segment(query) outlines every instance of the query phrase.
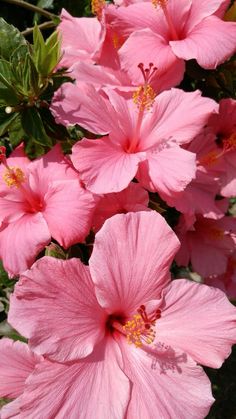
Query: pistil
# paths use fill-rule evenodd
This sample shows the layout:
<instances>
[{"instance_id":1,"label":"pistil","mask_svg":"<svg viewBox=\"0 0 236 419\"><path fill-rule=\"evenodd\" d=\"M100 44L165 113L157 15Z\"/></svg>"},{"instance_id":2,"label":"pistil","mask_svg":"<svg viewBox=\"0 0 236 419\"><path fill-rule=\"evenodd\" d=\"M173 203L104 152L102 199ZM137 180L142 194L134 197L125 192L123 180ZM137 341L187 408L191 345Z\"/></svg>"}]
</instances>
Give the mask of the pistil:
<instances>
[{"instance_id":1,"label":"pistil","mask_svg":"<svg viewBox=\"0 0 236 419\"><path fill-rule=\"evenodd\" d=\"M143 344L150 344L154 342L156 334L154 327L157 319L161 318L161 312L158 308L153 314L149 316L147 315L145 306L141 305L136 314L134 314L132 318L125 323L122 328L125 335L129 344L134 344L138 348L143 346Z\"/></svg>"},{"instance_id":2,"label":"pistil","mask_svg":"<svg viewBox=\"0 0 236 419\"><path fill-rule=\"evenodd\" d=\"M135 152L137 149L140 137L140 132L143 119L145 111L149 111L153 104L156 96L155 92L149 83L152 76L157 71L157 67L154 67L153 63L149 63L149 68L144 68L144 64L140 63L138 66L141 72L144 79L144 84L138 87L138 88L133 94L133 101L138 108L138 115L137 120L132 139L129 146L126 151L129 153Z\"/></svg>"},{"instance_id":3,"label":"pistil","mask_svg":"<svg viewBox=\"0 0 236 419\"><path fill-rule=\"evenodd\" d=\"M156 9L159 5L163 11L167 23L169 28L172 40L179 40L179 38L176 30L173 21L171 14L169 13L167 5L168 1L169 0L152 0L152 3Z\"/></svg>"}]
</instances>

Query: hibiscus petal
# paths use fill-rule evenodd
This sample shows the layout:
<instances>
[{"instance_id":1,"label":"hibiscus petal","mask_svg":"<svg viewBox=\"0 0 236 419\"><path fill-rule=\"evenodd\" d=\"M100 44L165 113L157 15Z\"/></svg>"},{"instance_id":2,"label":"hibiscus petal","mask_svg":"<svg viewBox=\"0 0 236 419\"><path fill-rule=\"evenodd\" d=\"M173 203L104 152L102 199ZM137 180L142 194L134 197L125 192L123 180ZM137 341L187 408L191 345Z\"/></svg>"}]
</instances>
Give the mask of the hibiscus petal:
<instances>
[{"instance_id":1,"label":"hibiscus petal","mask_svg":"<svg viewBox=\"0 0 236 419\"><path fill-rule=\"evenodd\" d=\"M210 114L218 111L218 104L211 99L202 97L199 90L192 92L184 92L184 90L172 88L171 90L163 92L157 96L153 105L152 110L147 116L142 127L142 133L149 132L149 136L143 134L142 145L143 147L147 148L159 143L163 140L167 141L171 139L174 143L182 144L190 142L199 132L207 122Z\"/></svg>"},{"instance_id":2,"label":"hibiscus petal","mask_svg":"<svg viewBox=\"0 0 236 419\"><path fill-rule=\"evenodd\" d=\"M97 18L76 18L72 16L64 9L62 9L61 17L61 21L58 27L59 34L61 35L62 41L62 47L63 55L61 60L59 66L69 67L80 60L84 60L90 62L94 62L102 43L104 39L104 32L100 23Z\"/></svg>"},{"instance_id":3,"label":"hibiscus petal","mask_svg":"<svg viewBox=\"0 0 236 419\"><path fill-rule=\"evenodd\" d=\"M116 127L117 118L108 100L106 100L100 95L97 92L93 85L87 85L83 84L79 87L71 83L64 83L56 92L53 97L52 104L50 108L55 117L57 123L60 123L67 126L78 124L90 131L96 134L104 135L110 132L115 125Z\"/></svg>"},{"instance_id":4,"label":"hibiscus petal","mask_svg":"<svg viewBox=\"0 0 236 419\"><path fill-rule=\"evenodd\" d=\"M39 252L50 242L51 236L49 232L47 224L41 212L33 214L26 214L16 221L11 223L0 230L0 254L5 268L11 276L15 276L23 272L31 266Z\"/></svg>"},{"instance_id":5,"label":"hibiscus petal","mask_svg":"<svg viewBox=\"0 0 236 419\"><path fill-rule=\"evenodd\" d=\"M138 169L138 165L141 160L145 158L145 153L127 153L119 146L112 143L108 136L101 139L92 140L84 139L73 146L71 159L76 169L80 172L82 181L84 182L88 190L98 194L118 192L126 188L135 176Z\"/></svg>"},{"instance_id":6,"label":"hibiscus petal","mask_svg":"<svg viewBox=\"0 0 236 419\"><path fill-rule=\"evenodd\" d=\"M41 357L31 352L27 344L19 341L14 341L8 338L4 338L0 340L0 350L1 354L0 361L0 396L8 398L15 398L21 395L24 389L25 382L28 377L34 369L36 364L42 360Z\"/></svg>"},{"instance_id":7,"label":"hibiscus petal","mask_svg":"<svg viewBox=\"0 0 236 419\"><path fill-rule=\"evenodd\" d=\"M166 222L163 217L155 212L146 212L141 212L117 215L106 221L101 229L97 234L95 240L94 248L89 262L92 278L96 286L96 294L101 305L106 308L112 313L121 312L127 315L138 309L140 305L153 298L158 298L164 285L168 283L170 279L169 272L169 267L174 255L178 248L178 241L175 235Z\"/></svg>"},{"instance_id":8,"label":"hibiscus petal","mask_svg":"<svg viewBox=\"0 0 236 419\"><path fill-rule=\"evenodd\" d=\"M93 228L96 232L101 228L105 220L116 214L120 213L135 212L143 210L149 211L148 205L149 199L148 192L141 187L138 183L131 182L127 188L122 191L117 193L105 194L100 200L97 206L93 219Z\"/></svg>"},{"instance_id":9,"label":"hibiscus petal","mask_svg":"<svg viewBox=\"0 0 236 419\"><path fill-rule=\"evenodd\" d=\"M11 195L12 195L9 200L9 196L7 194L3 197L0 197L0 225L2 221L3 222L8 223L14 221L15 221L25 214L27 206L23 197L18 194L15 197L12 193Z\"/></svg>"},{"instance_id":10,"label":"hibiscus petal","mask_svg":"<svg viewBox=\"0 0 236 419\"><path fill-rule=\"evenodd\" d=\"M20 410L20 399L19 397L17 398L11 402L6 404L0 409L1 419L22 419L22 416Z\"/></svg>"},{"instance_id":11,"label":"hibiscus petal","mask_svg":"<svg viewBox=\"0 0 236 419\"><path fill-rule=\"evenodd\" d=\"M145 67L149 68L149 63L153 63L157 67L157 71L153 76L150 83L156 90L161 91L174 86L180 83L183 77L184 71L184 64L183 60L179 60L173 53L171 48L164 38L148 29L133 32L124 44L119 51L121 66L129 75L132 81L136 84L143 84L144 80L140 70L138 64L143 63ZM137 44L140 47L137 49Z\"/></svg>"},{"instance_id":12,"label":"hibiscus petal","mask_svg":"<svg viewBox=\"0 0 236 419\"><path fill-rule=\"evenodd\" d=\"M121 347L124 364L124 371L132 382L132 396L128 408L127 415L127 419L138 419L158 417L163 419L176 418L184 418L193 419L206 417L210 407L214 400L211 394L211 389L210 382L208 378L201 367L196 365L194 361L183 352L164 345L157 346L154 350L143 350L132 345L129 345L123 340L118 341Z\"/></svg>"},{"instance_id":13,"label":"hibiscus petal","mask_svg":"<svg viewBox=\"0 0 236 419\"><path fill-rule=\"evenodd\" d=\"M21 407L24 417L33 417L36 419L44 417L49 418L62 418L79 419L77 418L90 419L96 417L96 419L102 419L106 418L119 419L124 418L129 400L130 394L130 387L129 380L120 368L121 360L121 355L117 344L112 339L108 342L104 343L97 347L92 355L82 361L68 365L63 364L51 363L46 361L40 366L36 370L27 381L27 387L22 399L22 405Z\"/></svg>"},{"instance_id":14,"label":"hibiscus petal","mask_svg":"<svg viewBox=\"0 0 236 419\"><path fill-rule=\"evenodd\" d=\"M96 201L92 194L81 187L78 180L67 180L69 181L53 182L49 185L47 194L45 196L46 207L43 213L49 227L52 237L58 241L60 245L66 248L78 242L83 242L90 230L92 221L93 212L95 208Z\"/></svg>"},{"instance_id":15,"label":"hibiscus petal","mask_svg":"<svg viewBox=\"0 0 236 419\"><path fill-rule=\"evenodd\" d=\"M92 352L94 345L103 338L105 327L106 315L97 302L94 291L94 286L91 280L88 268L81 263L79 259L70 259L65 261L45 256L35 263L21 278L12 297L9 315L9 322L23 335L30 339L30 345L37 353L46 354L51 359L61 362L69 361L85 357Z\"/></svg>"},{"instance_id":16,"label":"hibiscus petal","mask_svg":"<svg viewBox=\"0 0 236 419\"><path fill-rule=\"evenodd\" d=\"M201 237L199 237L192 235L191 240L191 261L193 270L197 272L204 278L214 274L218 275L223 274L225 271L226 273L228 256L230 253L230 251L225 251L225 249L217 248L217 243L204 243ZM229 242L228 246L233 248L233 242ZM226 236L223 240L227 240Z\"/></svg>"},{"instance_id":17,"label":"hibiscus petal","mask_svg":"<svg viewBox=\"0 0 236 419\"><path fill-rule=\"evenodd\" d=\"M189 152L179 147L173 147L169 148L165 148L160 151L154 149L147 153L149 174L150 178L155 189L165 201L169 196L174 197L175 192L179 192L185 189L185 188L195 176L196 167L195 162L195 154ZM139 174L139 178L142 184L142 178Z\"/></svg>"},{"instance_id":18,"label":"hibiscus petal","mask_svg":"<svg viewBox=\"0 0 236 419\"><path fill-rule=\"evenodd\" d=\"M235 51L236 23L225 22L214 16L205 19L195 27L193 29L186 38L180 41L171 41L170 44L174 53L180 58L187 60L195 58L201 67L208 69L213 69L230 57Z\"/></svg>"},{"instance_id":19,"label":"hibiscus petal","mask_svg":"<svg viewBox=\"0 0 236 419\"><path fill-rule=\"evenodd\" d=\"M186 214L196 214L194 213L202 214L206 217L216 219L221 217L225 214L215 205L215 196L219 190L219 186L217 182L213 178L203 171L197 170L196 174L196 178L186 187L184 191L175 194L171 197L166 198L168 205L173 206L179 211Z\"/></svg>"},{"instance_id":20,"label":"hibiscus petal","mask_svg":"<svg viewBox=\"0 0 236 419\"><path fill-rule=\"evenodd\" d=\"M215 13L218 9L224 2L223 0L213 0L209 1L201 0L192 0L192 6L191 4L190 14L186 22L186 29L187 31L191 31L194 27L200 23L206 18Z\"/></svg>"},{"instance_id":21,"label":"hibiscus petal","mask_svg":"<svg viewBox=\"0 0 236 419\"><path fill-rule=\"evenodd\" d=\"M163 293L164 305L161 318L156 323L156 341L163 342L186 352L198 363L215 368L219 368L230 353L232 344L236 343L236 310L223 292L215 288L181 279L173 281Z\"/></svg>"}]
</instances>

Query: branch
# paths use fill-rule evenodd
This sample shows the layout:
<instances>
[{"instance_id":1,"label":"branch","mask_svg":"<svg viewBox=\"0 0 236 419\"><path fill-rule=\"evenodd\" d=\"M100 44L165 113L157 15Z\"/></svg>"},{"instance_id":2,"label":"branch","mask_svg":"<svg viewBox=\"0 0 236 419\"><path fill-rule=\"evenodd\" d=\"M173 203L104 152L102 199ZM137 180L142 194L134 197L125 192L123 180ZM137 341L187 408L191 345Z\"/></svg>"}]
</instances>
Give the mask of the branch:
<instances>
[{"instance_id":1,"label":"branch","mask_svg":"<svg viewBox=\"0 0 236 419\"><path fill-rule=\"evenodd\" d=\"M40 14L51 20L55 18L58 18L58 16L45 10L41 8L31 4L23 0L1 0L7 3L16 5L27 9Z\"/></svg>"},{"instance_id":2,"label":"branch","mask_svg":"<svg viewBox=\"0 0 236 419\"><path fill-rule=\"evenodd\" d=\"M45 22L41 24L37 25L40 30L42 30L54 27L56 26L55 22L51 21L47 22ZM29 34L33 33L34 27L30 27L20 33L24 36L31 35Z\"/></svg>"}]
</instances>

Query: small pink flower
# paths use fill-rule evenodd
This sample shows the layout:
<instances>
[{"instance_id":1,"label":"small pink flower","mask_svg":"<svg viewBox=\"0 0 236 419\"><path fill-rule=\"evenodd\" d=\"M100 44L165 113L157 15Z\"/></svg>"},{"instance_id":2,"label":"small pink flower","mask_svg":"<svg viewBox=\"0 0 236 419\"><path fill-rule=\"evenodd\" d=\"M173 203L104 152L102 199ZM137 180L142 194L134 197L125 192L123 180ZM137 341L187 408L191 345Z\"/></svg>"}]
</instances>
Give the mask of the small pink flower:
<instances>
[{"instance_id":1,"label":"small pink flower","mask_svg":"<svg viewBox=\"0 0 236 419\"><path fill-rule=\"evenodd\" d=\"M236 300L236 252L234 252L234 254L228 258L227 269L225 273L221 275L217 276L216 275L206 278L204 282L208 285L214 286L220 289L225 292L230 299Z\"/></svg>"},{"instance_id":2,"label":"small pink flower","mask_svg":"<svg viewBox=\"0 0 236 419\"><path fill-rule=\"evenodd\" d=\"M21 401L21 413L27 417L48 417L92 418L96 411L96 418L133 419L160 417L166 419L173 417L196 419L205 417L213 401L209 380L198 363L219 368L236 339L236 310L220 290L183 280L170 281L169 267L179 244L173 232L161 216L154 212L142 212L117 215L106 221L96 237L93 251L88 267L83 265L78 259L62 260L46 257L39 260L21 278L12 295L9 322L29 339L29 344L37 353L46 355L47 360L40 364L27 380L25 391Z\"/></svg>"},{"instance_id":3,"label":"small pink flower","mask_svg":"<svg viewBox=\"0 0 236 419\"><path fill-rule=\"evenodd\" d=\"M38 253L50 242L52 236L61 245L66 248L75 243L84 240L90 229L93 212L95 205L95 198L80 185L80 181L77 174L63 155L58 144L52 150L42 157L30 162L24 153L22 145L15 150L9 158L2 162L0 169L0 255L5 268L11 276L15 276L30 267Z\"/></svg>"},{"instance_id":4,"label":"small pink flower","mask_svg":"<svg viewBox=\"0 0 236 419\"><path fill-rule=\"evenodd\" d=\"M220 275L226 273L227 267L228 257L235 252L236 244L236 227L235 218L230 216L226 216L219 219L214 219L204 218L202 215L190 216L185 215L180 217L179 223L176 228L176 231L181 243L181 247L176 256L177 264L186 266L190 261L194 270L204 278L213 275Z\"/></svg>"},{"instance_id":5,"label":"small pink flower","mask_svg":"<svg viewBox=\"0 0 236 419\"><path fill-rule=\"evenodd\" d=\"M205 166L210 171L221 171L220 181L221 189L221 194L226 197L234 197L236 194L236 100L230 99L221 99L219 109L219 114L210 117L208 124L209 129L214 135L214 145L209 153L205 157ZM207 158L209 155L209 161Z\"/></svg>"},{"instance_id":6,"label":"small pink flower","mask_svg":"<svg viewBox=\"0 0 236 419\"><path fill-rule=\"evenodd\" d=\"M215 137L209 129L210 128L205 129L188 144L183 145L184 149L196 154L196 161L197 165L196 172L196 176L183 191L176 193L171 197L168 197L167 201L168 205L173 206L180 212L189 216L196 214L201 214L205 217L210 218L221 218L224 214L224 213L215 200L216 195L220 193L220 182L219 178L224 175L224 167L214 164L215 149L217 148L215 141Z\"/></svg>"}]
</instances>

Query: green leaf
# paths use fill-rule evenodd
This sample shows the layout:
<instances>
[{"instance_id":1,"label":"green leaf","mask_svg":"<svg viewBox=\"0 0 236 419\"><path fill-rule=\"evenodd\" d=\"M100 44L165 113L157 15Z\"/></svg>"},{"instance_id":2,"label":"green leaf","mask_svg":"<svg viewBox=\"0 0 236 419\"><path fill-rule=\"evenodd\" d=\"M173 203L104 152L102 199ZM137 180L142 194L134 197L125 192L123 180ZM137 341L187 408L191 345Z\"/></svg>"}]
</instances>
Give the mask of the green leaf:
<instances>
[{"instance_id":1,"label":"green leaf","mask_svg":"<svg viewBox=\"0 0 236 419\"><path fill-rule=\"evenodd\" d=\"M45 46L44 38L43 38L42 34L37 25L35 25L33 32L33 59L37 69L40 70L40 64L45 58L46 53Z\"/></svg>"},{"instance_id":2,"label":"green leaf","mask_svg":"<svg viewBox=\"0 0 236 419\"><path fill-rule=\"evenodd\" d=\"M14 106L18 104L19 103L19 99L17 95L17 93L14 86L14 77L12 72L11 65L8 61L1 59L0 60L0 105L5 105Z\"/></svg>"},{"instance_id":3,"label":"green leaf","mask_svg":"<svg viewBox=\"0 0 236 419\"><path fill-rule=\"evenodd\" d=\"M33 59L37 69L42 76L46 77L51 74L53 70L59 62L61 53L60 52L60 41L57 32L53 32L51 36L45 41L39 29L36 25L33 32L33 39L34 43L33 48Z\"/></svg>"},{"instance_id":4,"label":"green leaf","mask_svg":"<svg viewBox=\"0 0 236 419\"><path fill-rule=\"evenodd\" d=\"M0 82L4 84L6 87L11 88L12 86L11 81L12 83L12 76L11 65L8 61L1 59L0 60Z\"/></svg>"},{"instance_id":5,"label":"green leaf","mask_svg":"<svg viewBox=\"0 0 236 419\"><path fill-rule=\"evenodd\" d=\"M32 58L30 54L30 50L28 46L22 45L14 51L11 57L11 61L12 77L14 80L15 86L18 92L25 97L31 97L38 96L40 91L39 84L39 75L36 68Z\"/></svg>"},{"instance_id":6,"label":"green leaf","mask_svg":"<svg viewBox=\"0 0 236 419\"><path fill-rule=\"evenodd\" d=\"M11 327L7 322L6 320L0 323L0 336L4 336L10 338L14 340L19 340L25 342L27 342L27 339L22 336L18 334L18 332Z\"/></svg>"},{"instance_id":7,"label":"green leaf","mask_svg":"<svg viewBox=\"0 0 236 419\"><path fill-rule=\"evenodd\" d=\"M22 82L26 93L29 96L33 96L37 97L38 96L40 91L39 84L39 75L36 68L34 63L30 54L27 54L24 65L23 74L23 78Z\"/></svg>"},{"instance_id":8,"label":"green leaf","mask_svg":"<svg viewBox=\"0 0 236 419\"><path fill-rule=\"evenodd\" d=\"M22 112L21 117L22 126L28 136L32 139L38 144L44 146L52 147L52 145L53 145L51 140L47 135L45 131L43 123L40 115L38 111L35 107L31 107L33 108L28 108L26 109Z\"/></svg>"},{"instance_id":9,"label":"green leaf","mask_svg":"<svg viewBox=\"0 0 236 419\"><path fill-rule=\"evenodd\" d=\"M0 110L0 136L6 133L15 119L16 119L18 114L19 113L15 112L11 114L7 114L5 111L5 107L1 107Z\"/></svg>"},{"instance_id":10,"label":"green leaf","mask_svg":"<svg viewBox=\"0 0 236 419\"><path fill-rule=\"evenodd\" d=\"M3 86L2 87L0 82L0 106L16 106L19 102L18 97L17 97L13 88L7 88Z\"/></svg>"},{"instance_id":11,"label":"green leaf","mask_svg":"<svg viewBox=\"0 0 236 419\"><path fill-rule=\"evenodd\" d=\"M17 117L12 123L9 130L9 140L13 148L16 148L22 141L26 142L28 138L27 135L26 135L21 123L21 117L19 113L17 116Z\"/></svg>"},{"instance_id":12,"label":"green leaf","mask_svg":"<svg viewBox=\"0 0 236 419\"><path fill-rule=\"evenodd\" d=\"M26 44L26 40L25 39L18 29L14 27L15 26L9 24L2 18L0 18L0 41L1 39L0 46L0 57L9 60L11 55L15 49L21 45Z\"/></svg>"}]
</instances>

